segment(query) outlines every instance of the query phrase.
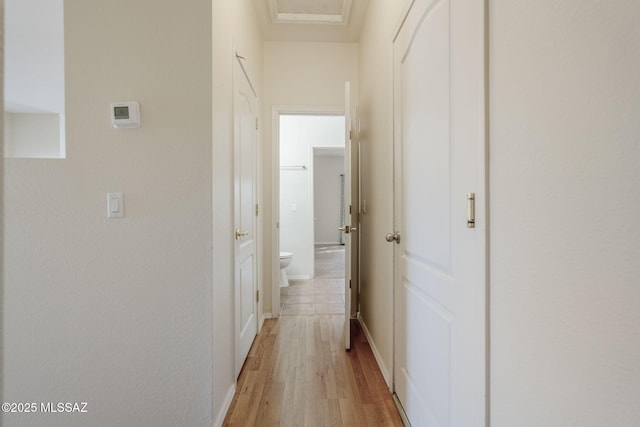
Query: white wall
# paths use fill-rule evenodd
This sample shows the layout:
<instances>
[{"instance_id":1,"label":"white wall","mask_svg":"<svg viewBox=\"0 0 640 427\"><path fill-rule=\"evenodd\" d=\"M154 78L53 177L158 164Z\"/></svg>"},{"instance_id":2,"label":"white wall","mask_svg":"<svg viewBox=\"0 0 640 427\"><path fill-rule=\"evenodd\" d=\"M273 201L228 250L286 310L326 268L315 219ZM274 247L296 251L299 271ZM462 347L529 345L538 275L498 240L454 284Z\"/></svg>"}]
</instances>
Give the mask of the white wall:
<instances>
[{"instance_id":1,"label":"white wall","mask_svg":"<svg viewBox=\"0 0 640 427\"><path fill-rule=\"evenodd\" d=\"M363 200L366 204L366 214L361 216L360 229L361 249L360 314L371 336L371 343L386 380L391 384L392 358L393 246L385 241L383 237L393 229L393 148L392 50L393 32L405 1L371 0L361 39L359 52L360 68L359 110L360 114L360 137L363 158L362 179Z\"/></svg>"},{"instance_id":2,"label":"white wall","mask_svg":"<svg viewBox=\"0 0 640 427\"><path fill-rule=\"evenodd\" d=\"M69 0L65 2L67 88L68 160L5 159L5 216L2 375L5 402L88 402L88 414L3 414L3 426L172 426L176 425L207 426L212 425L212 344L211 167L211 2L204 0L190 1L189 6L166 0L92 2ZM110 125L109 102L122 99L141 102L142 128L118 131ZM106 192L125 192L125 219L106 219Z\"/></svg>"},{"instance_id":3,"label":"white wall","mask_svg":"<svg viewBox=\"0 0 640 427\"><path fill-rule=\"evenodd\" d=\"M233 71L236 59L235 52L246 58L243 62L258 94L258 103L262 93L262 48L252 0L231 1L227 0L213 0L213 9L213 192L213 263L214 267L213 298L213 340L215 350L213 354L213 398L212 402L214 425L221 425L235 390L234 345L234 275L233 262L234 246L233 231L235 227L233 215ZM259 180L258 197L261 205L263 180ZM263 227L264 215L258 217L259 231ZM262 155L259 130L259 162ZM262 306L259 306L258 317L262 317ZM262 173L259 165L258 177ZM258 254L258 263L262 255ZM267 293L260 290L261 295Z\"/></svg>"},{"instance_id":4,"label":"white wall","mask_svg":"<svg viewBox=\"0 0 640 427\"><path fill-rule=\"evenodd\" d=\"M320 108L339 111L344 108L344 81L352 81L352 98L354 105L357 98L358 78L358 44L348 43L264 42L263 61L264 66L263 81L264 92L263 101L263 125L264 147L268 150L273 150L278 138L273 136L272 119L273 108L278 106L306 109ZM278 169L278 159L270 156L267 152L263 160L263 173L264 181L272 185L264 187L265 226L264 253L277 252L277 239L278 233L275 227L277 219L273 214L271 201L272 197L271 188L279 184L271 182L274 169ZM279 266L275 263L264 262L264 277L271 278L273 283L278 283L279 275ZM271 306L269 283L265 283L265 298L263 302L265 309L270 310Z\"/></svg>"},{"instance_id":5,"label":"white wall","mask_svg":"<svg viewBox=\"0 0 640 427\"><path fill-rule=\"evenodd\" d=\"M59 158L64 157L64 149L61 145L61 125L64 130L64 115L54 114L30 113L4 113L5 130L5 138L4 153L5 157L30 158Z\"/></svg>"},{"instance_id":6,"label":"white wall","mask_svg":"<svg viewBox=\"0 0 640 427\"><path fill-rule=\"evenodd\" d=\"M13 112L65 113L64 37L64 0L5 0L6 14L5 32L6 31L4 58L6 66L5 110Z\"/></svg>"},{"instance_id":7,"label":"white wall","mask_svg":"<svg viewBox=\"0 0 640 427\"><path fill-rule=\"evenodd\" d=\"M289 278L312 278L314 274L314 222L313 189L314 165L312 160L314 147L344 147L344 116L326 116L282 115L280 119L280 196L280 250L293 253L292 262L287 271ZM288 169L283 166L302 166L306 169Z\"/></svg>"},{"instance_id":8,"label":"white wall","mask_svg":"<svg viewBox=\"0 0 640 427\"><path fill-rule=\"evenodd\" d=\"M340 242L341 233L338 229L341 225L341 218L342 202L341 198L342 178L344 178L339 175L344 174L344 155L327 155L321 154L323 150L315 150L314 163L314 219L315 243L330 243L335 244Z\"/></svg>"},{"instance_id":9,"label":"white wall","mask_svg":"<svg viewBox=\"0 0 640 427\"><path fill-rule=\"evenodd\" d=\"M640 208L640 87L637 80L640 73L640 3L634 0L544 2L498 0L490 1L491 209L491 411L492 427L638 426L640 418L640 285L640 230L637 225Z\"/></svg>"},{"instance_id":10,"label":"white wall","mask_svg":"<svg viewBox=\"0 0 640 427\"><path fill-rule=\"evenodd\" d=\"M5 5L5 45L4 58L6 70L4 106L6 128L4 153L5 157L44 158L65 158L64 27L63 0L6 0Z\"/></svg>"}]
</instances>

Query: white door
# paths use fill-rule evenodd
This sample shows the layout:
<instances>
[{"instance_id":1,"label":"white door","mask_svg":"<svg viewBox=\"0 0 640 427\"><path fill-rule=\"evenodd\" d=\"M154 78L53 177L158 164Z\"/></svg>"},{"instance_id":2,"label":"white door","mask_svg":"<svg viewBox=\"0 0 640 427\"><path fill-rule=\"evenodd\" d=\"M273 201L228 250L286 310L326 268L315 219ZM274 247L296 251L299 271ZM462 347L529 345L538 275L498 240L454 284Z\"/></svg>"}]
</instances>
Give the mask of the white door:
<instances>
[{"instance_id":1,"label":"white door","mask_svg":"<svg viewBox=\"0 0 640 427\"><path fill-rule=\"evenodd\" d=\"M387 236L389 241L395 237L394 263L394 390L412 426L475 427L485 426L486 382L486 331L485 224L484 205L485 195L484 0L414 0L394 40L394 219L396 235ZM475 193L475 229L468 221L472 212L466 193Z\"/></svg>"},{"instance_id":2,"label":"white door","mask_svg":"<svg viewBox=\"0 0 640 427\"><path fill-rule=\"evenodd\" d=\"M235 240L235 325L236 350L235 367L238 376L257 332L257 287L256 268L257 264L256 253L257 244L256 209L256 195L257 111L257 98L239 57L234 72L235 95L234 100L234 216L235 228L232 232Z\"/></svg>"},{"instance_id":3,"label":"white door","mask_svg":"<svg viewBox=\"0 0 640 427\"><path fill-rule=\"evenodd\" d=\"M353 141L352 120L350 96L350 82L345 82L345 136L344 197L345 225L339 229L345 234L345 322L344 326L345 346L345 350L350 350L351 346L351 327L350 329L352 292L356 287L353 278L352 258L354 242L356 238L354 233L358 230L354 221L357 216L352 214L352 210L356 208L357 204L353 202L352 185L353 181L352 176L352 153Z\"/></svg>"}]
</instances>

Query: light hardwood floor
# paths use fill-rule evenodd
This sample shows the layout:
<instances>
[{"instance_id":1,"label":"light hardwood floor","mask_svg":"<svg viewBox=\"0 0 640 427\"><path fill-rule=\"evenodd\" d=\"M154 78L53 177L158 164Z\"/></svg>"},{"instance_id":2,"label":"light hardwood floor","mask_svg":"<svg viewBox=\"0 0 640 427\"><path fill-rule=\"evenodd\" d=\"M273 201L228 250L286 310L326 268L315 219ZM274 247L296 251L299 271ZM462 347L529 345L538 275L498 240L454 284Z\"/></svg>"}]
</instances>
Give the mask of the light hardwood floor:
<instances>
[{"instance_id":1,"label":"light hardwood floor","mask_svg":"<svg viewBox=\"0 0 640 427\"><path fill-rule=\"evenodd\" d=\"M238 389L223 426L297 426L403 426L402 422L389 391L358 323L353 321L354 343L350 352L346 352L342 345L343 315L311 315L307 316L284 316L279 319L266 320L263 328L253 344L238 381Z\"/></svg>"}]
</instances>

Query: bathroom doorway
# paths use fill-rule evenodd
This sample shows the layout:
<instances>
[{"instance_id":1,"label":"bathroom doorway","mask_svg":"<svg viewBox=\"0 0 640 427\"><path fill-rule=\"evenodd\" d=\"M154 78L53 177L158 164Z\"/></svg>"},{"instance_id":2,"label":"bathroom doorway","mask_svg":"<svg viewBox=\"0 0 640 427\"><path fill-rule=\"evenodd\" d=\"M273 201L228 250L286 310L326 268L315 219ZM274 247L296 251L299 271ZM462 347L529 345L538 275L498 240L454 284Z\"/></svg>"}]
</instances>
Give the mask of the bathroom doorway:
<instances>
[{"instance_id":1,"label":"bathroom doorway","mask_svg":"<svg viewBox=\"0 0 640 427\"><path fill-rule=\"evenodd\" d=\"M278 305L281 315L312 314L344 314L344 247L339 227L344 225L343 199L344 165L344 139L345 117L341 113L299 114L280 114L278 118L279 137L278 212L279 225L278 234L278 253L287 258L282 258L279 279Z\"/></svg>"}]
</instances>

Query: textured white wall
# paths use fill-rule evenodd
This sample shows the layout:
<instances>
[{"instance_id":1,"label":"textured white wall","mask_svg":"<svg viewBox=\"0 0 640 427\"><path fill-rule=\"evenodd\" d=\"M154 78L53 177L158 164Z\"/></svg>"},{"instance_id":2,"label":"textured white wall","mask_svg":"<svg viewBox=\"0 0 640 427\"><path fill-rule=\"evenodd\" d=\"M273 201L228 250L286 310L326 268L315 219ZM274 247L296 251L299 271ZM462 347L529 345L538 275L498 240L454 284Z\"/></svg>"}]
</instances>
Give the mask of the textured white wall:
<instances>
[{"instance_id":1,"label":"textured white wall","mask_svg":"<svg viewBox=\"0 0 640 427\"><path fill-rule=\"evenodd\" d=\"M498 0L490 1L491 204L491 414L493 427L637 426L640 419L640 285L640 230L636 224L640 207L640 84L640 3L634 0L544 2Z\"/></svg>"},{"instance_id":2,"label":"textured white wall","mask_svg":"<svg viewBox=\"0 0 640 427\"><path fill-rule=\"evenodd\" d=\"M5 165L5 231L2 372L5 402L88 402L88 414L3 414L3 426L172 426L176 425L207 426L212 425L212 338L211 173L211 2L192 0L188 7L168 0L89 2L82 0L66 0L65 4L68 160L7 159ZM134 99L141 103L142 128L118 131L110 125L109 102ZM114 220L106 219L106 192L124 191L126 218Z\"/></svg>"},{"instance_id":3,"label":"textured white wall","mask_svg":"<svg viewBox=\"0 0 640 427\"><path fill-rule=\"evenodd\" d=\"M359 108L360 114L360 138L362 146L362 197L366 204L366 215L362 215L360 225L361 250L360 313L371 335L373 346L386 379L389 384L392 361L393 246L384 240L385 234L391 232L393 227L393 149L392 49L393 32L404 5L405 0L371 0L361 39L359 52L360 70Z\"/></svg>"},{"instance_id":4,"label":"textured white wall","mask_svg":"<svg viewBox=\"0 0 640 427\"><path fill-rule=\"evenodd\" d=\"M307 169L299 170L280 169L280 251L293 252L293 260L286 273L291 277L309 278L314 276L314 233L313 178L316 166L312 163L313 147L344 147L344 116L326 116L282 115L280 121L280 165L305 165Z\"/></svg>"},{"instance_id":5,"label":"textured white wall","mask_svg":"<svg viewBox=\"0 0 640 427\"><path fill-rule=\"evenodd\" d=\"M358 78L358 45L351 43L266 42L265 41L263 55L264 72L263 77L264 94L262 103L263 109L262 131L264 138L265 155L263 159L263 178L266 183L270 183L274 167L278 168L276 159L271 158L271 151L278 142L273 140L272 113L274 106L301 107L321 107L334 110L344 108L344 81L351 81L353 104L357 98ZM272 214L272 194L270 185L265 185L264 190L265 235L263 253L269 254L277 250L277 232L275 228L276 219ZM264 277L277 281L279 277L279 266L269 263L267 259L264 264ZM271 309L271 294L270 283L265 283L265 293L264 306L267 310Z\"/></svg>"},{"instance_id":6,"label":"textured white wall","mask_svg":"<svg viewBox=\"0 0 640 427\"><path fill-rule=\"evenodd\" d=\"M328 155L320 155L316 154L314 161L314 215L315 243L340 243L341 232L337 229L341 225L341 208L342 210L341 193L342 181L340 175L344 173L344 156Z\"/></svg>"}]
</instances>

